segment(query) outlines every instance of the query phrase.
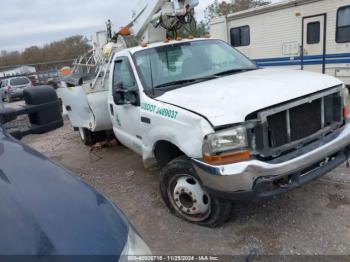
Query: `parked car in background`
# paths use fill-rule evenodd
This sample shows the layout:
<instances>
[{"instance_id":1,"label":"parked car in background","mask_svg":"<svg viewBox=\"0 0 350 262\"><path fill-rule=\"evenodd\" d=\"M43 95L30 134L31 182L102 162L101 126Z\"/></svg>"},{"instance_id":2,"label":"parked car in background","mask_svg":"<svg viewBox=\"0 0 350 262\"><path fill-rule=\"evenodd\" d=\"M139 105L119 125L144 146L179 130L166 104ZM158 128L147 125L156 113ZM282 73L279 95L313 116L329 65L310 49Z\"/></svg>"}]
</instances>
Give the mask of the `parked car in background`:
<instances>
[{"instance_id":1,"label":"parked car in background","mask_svg":"<svg viewBox=\"0 0 350 262\"><path fill-rule=\"evenodd\" d=\"M31 88L24 91L24 97L27 106L20 109L3 108L0 112L0 230L0 251L1 261L12 261L13 255L19 256L14 261L60 261L66 261L67 256L74 256L70 261L126 261L128 255L150 255L151 251L120 210L108 199L65 169L31 148L15 139L30 134L46 133L62 126L63 122L56 93L52 87L41 87ZM6 131L4 127L19 115L29 114L30 127L26 129ZM57 256L66 256L62 259L57 260Z\"/></svg>"},{"instance_id":2,"label":"parked car in background","mask_svg":"<svg viewBox=\"0 0 350 262\"><path fill-rule=\"evenodd\" d=\"M41 85L50 85L56 89L58 88L58 85L60 76L58 71L56 70L52 70L54 71L50 71L38 73L37 78L38 76L38 84Z\"/></svg>"},{"instance_id":3,"label":"parked car in background","mask_svg":"<svg viewBox=\"0 0 350 262\"><path fill-rule=\"evenodd\" d=\"M33 86L31 81L26 77L14 77L2 80L1 85L2 101L6 100L6 101L10 103L11 102L15 99L22 99L23 97L23 90L25 89Z\"/></svg>"}]
</instances>

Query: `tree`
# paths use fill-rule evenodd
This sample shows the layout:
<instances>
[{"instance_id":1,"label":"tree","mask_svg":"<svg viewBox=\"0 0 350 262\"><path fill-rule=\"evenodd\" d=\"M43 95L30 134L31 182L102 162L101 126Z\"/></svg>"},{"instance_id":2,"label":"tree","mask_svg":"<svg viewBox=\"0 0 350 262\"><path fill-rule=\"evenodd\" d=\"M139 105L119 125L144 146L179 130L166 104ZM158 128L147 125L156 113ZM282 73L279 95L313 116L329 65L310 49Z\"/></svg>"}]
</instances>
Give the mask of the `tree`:
<instances>
[{"instance_id":1,"label":"tree","mask_svg":"<svg viewBox=\"0 0 350 262\"><path fill-rule=\"evenodd\" d=\"M1 51L0 54L0 67L15 66L22 64L35 64L40 63L40 65L37 65L37 70L47 70L53 68L58 68L65 65L69 65L69 63L43 64L42 63L55 61L70 60L74 59L90 50L91 48L86 37L79 35L75 36L72 36L59 41L57 41L47 44L42 47L33 46L27 48L21 53L17 51L13 52Z\"/></svg>"},{"instance_id":2,"label":"tree","mask_svg":"<svg viewBox=\"0 0 350 262\"><path fill-rule=\"evenodd\" d=\"M224 1L214 0L214 2L208 6L205 10L205 15L206 23L209 24L210 20L215 17L220 16L225 16L229 14L253 8L260 6L266 5L271 3L271 1L269 0L236 0Z\"/></svg>"},{"instance_id":3,"label":"tree","mask_svg":"<svg viewBox=\"0 0 350 262\"><path fill-rule=\"evenodd\" d=\"M203 21L202 21L198 23L197 26L195 36L198 37L203 37L209 30L206 23Z\"/></svg>"}]
</instances>

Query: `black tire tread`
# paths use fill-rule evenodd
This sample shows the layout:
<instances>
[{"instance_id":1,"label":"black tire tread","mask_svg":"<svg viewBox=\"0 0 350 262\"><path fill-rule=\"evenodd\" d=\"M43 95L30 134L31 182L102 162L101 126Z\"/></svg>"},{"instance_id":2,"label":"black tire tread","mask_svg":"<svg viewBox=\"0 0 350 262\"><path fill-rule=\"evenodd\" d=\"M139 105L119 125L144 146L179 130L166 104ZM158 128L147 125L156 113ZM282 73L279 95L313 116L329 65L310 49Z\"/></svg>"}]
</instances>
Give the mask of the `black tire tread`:
<instances>
[{"instance_id":1,"label":"black tire tread","mask_svg":"<svg viewBox=\"0 0 350 262\"><path fill-rule=\"evenodd\" d=\"M93 138L93 133L89 130L85 128L82 128L84 135L85 139L82 138L80 134L79 135L83 144L87 146L90 146L95 144L95 142Z\"/></svg>"},{"instance_id":2,"label":"black tire tread","mask_svg":"<svg viewBox=\"0 0 350 262\"><path fill-rule=\"evenodd\" d=\"M184 169L198 180L200 181L190 160L185 156L180 156L167 164L161 171L160 184L160 188L162 197L170 211L177 216L184 219L181 215L177 213L168 197L167 191L167 187L170 180L171 176L177 173L184 173ZM212 203L212 212L209 218L204 221L198 222L187 221L189 222L197 224L208 227L218 227L228 221L230 217L232 204L231 202L211 195Z\"/></svg>"}]
</instances>

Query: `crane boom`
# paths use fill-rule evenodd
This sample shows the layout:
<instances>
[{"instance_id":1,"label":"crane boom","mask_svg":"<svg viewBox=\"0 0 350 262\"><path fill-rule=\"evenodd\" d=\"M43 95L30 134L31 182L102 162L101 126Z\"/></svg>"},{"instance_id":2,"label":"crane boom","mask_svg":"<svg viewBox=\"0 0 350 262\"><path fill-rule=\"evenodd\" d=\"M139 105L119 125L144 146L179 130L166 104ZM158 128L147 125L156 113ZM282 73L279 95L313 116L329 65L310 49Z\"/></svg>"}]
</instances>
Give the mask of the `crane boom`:
<instances>
[{"instance_id":1,"label":"crane boom","mask_svg":"<svg viewBox=\"0 0 350 262\"><path fill-rule=\"evenodd\" d=\"M132 21L126 26L132 30L134 36L148 42L162 39L166 36L166 32L177 30L182 24L186 23L185 17L190 16L193 18L193 9L199 4L199 0L147 0L149 1L140 0L133 11Z\"/></svg>"}]
</instances>

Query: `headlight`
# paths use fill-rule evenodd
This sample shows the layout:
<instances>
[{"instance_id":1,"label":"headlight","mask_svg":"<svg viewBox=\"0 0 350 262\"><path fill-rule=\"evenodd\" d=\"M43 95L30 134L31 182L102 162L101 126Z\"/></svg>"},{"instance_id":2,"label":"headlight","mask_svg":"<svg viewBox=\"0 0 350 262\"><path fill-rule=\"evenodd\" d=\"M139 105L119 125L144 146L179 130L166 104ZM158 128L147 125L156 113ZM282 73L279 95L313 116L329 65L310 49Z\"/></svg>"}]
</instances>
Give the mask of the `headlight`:
<instances>
[{"instance_id":1,"label":"headlight","mask_svg":"<svg viewBox=\"0 0 350 262\"><path fill-rule=\"evenodd\" d=\"M239 150L248 148L247 147L246 128L243 126L238 126L233 128L217 132L213 134L208 135L204 141L203 150L204 155L216 155L221 153Z\"/></svg>"},{"instance_id":2,"label":"headlight","mask_svg":"<svg viewBox=\"0 0 350 262\"><path fill-rule=\"evenodd\" d=\"M127 242L119 260L119 262L129 261L129 256L149 256L153 254L147 245L137 232L135 231L131 225L130 224L129 229Z\"/></svg>"}]
</instances>

